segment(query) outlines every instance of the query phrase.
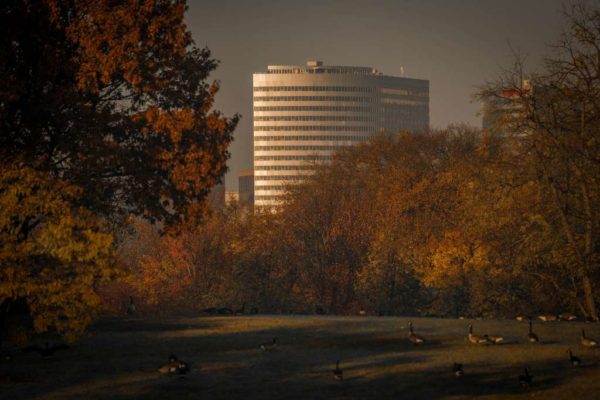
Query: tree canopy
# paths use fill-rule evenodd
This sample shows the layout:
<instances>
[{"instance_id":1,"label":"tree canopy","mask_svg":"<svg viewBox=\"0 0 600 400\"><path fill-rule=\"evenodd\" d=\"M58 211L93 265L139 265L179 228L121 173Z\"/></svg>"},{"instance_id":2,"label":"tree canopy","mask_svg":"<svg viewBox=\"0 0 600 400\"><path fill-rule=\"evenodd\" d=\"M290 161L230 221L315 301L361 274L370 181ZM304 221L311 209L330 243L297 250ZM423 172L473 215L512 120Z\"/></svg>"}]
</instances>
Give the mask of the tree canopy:
<instances>
[{"instance_id":1,"label":"tree canopy","mask_svg":"<svg viewBox=\"0 0 600 400\"><path fill-rule=\"evenodd\" d=\"M111 239L114 228L131 216L140 216L168 228L186 220L195 220L202 215L204 198L225 173L229 145L239 116L227 117L212 107L220 83L207 80L218 64L207 48L197 48L184 22L185 1L161 0L124 1L97 0L7 0L0 4L0 197L2 203L0 271L0 301L3 310L19 298L26 300L38 331L53 326L64 332L79 332L89 319L83 311L97 307L98 300L93 294L97 283L114 275Z\"/></svg>"}]
</instances>

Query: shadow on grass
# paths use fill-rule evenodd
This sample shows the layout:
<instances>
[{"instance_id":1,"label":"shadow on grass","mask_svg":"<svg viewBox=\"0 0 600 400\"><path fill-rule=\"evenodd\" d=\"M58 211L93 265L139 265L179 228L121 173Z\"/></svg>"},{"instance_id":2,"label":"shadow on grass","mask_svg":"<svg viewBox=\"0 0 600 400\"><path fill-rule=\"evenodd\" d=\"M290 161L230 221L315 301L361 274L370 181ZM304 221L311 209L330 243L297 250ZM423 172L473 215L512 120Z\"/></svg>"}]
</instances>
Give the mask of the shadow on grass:
<instances>
[{"instance_id":1,"label":"shadow on grass","mask_svg":"<svg viewBox=\"0 0 600 400\"><path fill-rule=\"evenodd\" d=\"M520 388L517 377L522 371L522 366L505 362L499 365L492 364L493 360L483 358L465 365L465 376L456 379L451 370L451 362L440 368L440 361L433 358L445 351L452 357L468 349L469 354L492 354L483 349L470 350L464 341L438 340L434 331L425 326L420 332L434 339L423 345L415 346L408 341L405 330L390 330L386 324L374 328L367 320L348 320L306 319L306 323L263 327L260 317L227 321L218 318L186 318L162 320L103 320L93 325L91 336L53 360L43 360L28 355L16 361L7 376L16 378L4 384L0 392L11 398L70 399L188 399L196 398L225 399L283 398L298 399L373 399L390 398L419 399L441 399L451 396L477 397L485 395L508 396L532 392L544 392L554 389L577 374L573 368L566 373L567 359L555 362L533 362L527 366L534 377L533 385L527 389ZM184 378L159 375L156 370L172 352L192 364L192 371ZM260 352L259 343L270 341L274 337L279 337L280 345L274 352ZM342 383L333 381L332 373L336 359L340 359L345 379ZM247 330L218 332L226 323L253 324ZM19 376L30 378L32 370L37 378L35 382L22 381L17 384ZM501 346L507 351L514 352L509 346ZM270 322L278 317L263 317ZM515 346L514 353L521 350Z\"/></svg>"},{"instance_id":2,"label":"shadow on grass","mask_svg":"<svg viewBox=\"0 0 600 400\"><path fill-rule=\"evenodd\" d=\"M96 321L86 329L90 333L107 332L160 332L178 330L214 328L221 325L218 321L204 321L190 318L190 323L182 323L180 318L158 319L134 318L107 318Z\"/></svg>"}]
</instances>

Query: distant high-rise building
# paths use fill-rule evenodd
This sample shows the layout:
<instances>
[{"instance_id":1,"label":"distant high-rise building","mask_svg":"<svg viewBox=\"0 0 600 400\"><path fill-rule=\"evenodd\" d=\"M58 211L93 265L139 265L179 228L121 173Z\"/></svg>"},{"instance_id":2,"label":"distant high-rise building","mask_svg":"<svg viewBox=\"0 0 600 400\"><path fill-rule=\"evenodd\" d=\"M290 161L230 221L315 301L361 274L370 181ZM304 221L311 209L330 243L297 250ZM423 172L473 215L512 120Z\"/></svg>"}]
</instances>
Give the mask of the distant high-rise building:
<instances>
[{"instance_id":1,"label":"distant high-rise building","mask_svg":"<svg viewBox=\"0 0 600 400\"><path fill-rule=\"evenodd\" d=\"M239 202L240 206L253 207L254 205L254 170L250 169L240 171L238 176L239 196Z\"/></svg>"},{"instance_id":2,"label":"distant high-rise building","mask_svg":"<svg viewBox=\"0 0 600 400\"><path fill-rule=\"evenodd\" d=\"M496 136L514 136L519 127L514 126L514 122L518 120L523 107L522 100L527 98L532 92L532 87L529 80L523 80L521 87L509 88L499 91L495 97L490 97L485 100L482 107L482 129Z\"/></svg>"},{"instance_id":3,"label":"distant high-rise building","mask_svg":"<svg viewBox=\"0 0 600 400\"><path fill-rule=\"evenodd\" d=\"M328 161L337 149L362 142L379 133L395 133L401 131L418 131L427 129L429 125L429 81L384 75L369 67L325 66L321 61L309 61L306 66L268 66L267 71L253 74L254 136L254 204L258 207L272 207L279 204L288 184L304 180L314 169L315 163Z\"/></svg>"}]
</instances>

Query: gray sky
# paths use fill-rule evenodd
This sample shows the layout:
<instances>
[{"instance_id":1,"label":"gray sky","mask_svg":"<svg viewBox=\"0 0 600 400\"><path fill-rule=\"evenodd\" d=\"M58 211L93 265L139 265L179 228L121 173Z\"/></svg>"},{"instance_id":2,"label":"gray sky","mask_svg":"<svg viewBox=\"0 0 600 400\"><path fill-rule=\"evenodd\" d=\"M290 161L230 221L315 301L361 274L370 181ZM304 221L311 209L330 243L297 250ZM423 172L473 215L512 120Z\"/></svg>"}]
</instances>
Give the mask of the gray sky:
<instances>
[{"instance_id":1,"label":"gray sky","mask_svg":"<svg viewBox=\"0 0 600 400\"><path fill-rule=\"evenodd\" d=\"M212 77L221 81L222 85L216 104L227 116L237 112L243 116L234 135L235 140L231 147L230 171L226 177L226 190L237 190L237 172L252 167L252 73L266 70L268 64L303 64L309 59L318 59L330 65L370 66L388 75L399 75L401 65L407 77L421 78L430 80L430 121L432 127L443 127L456 121L481 126L481 119L477 115L479 105L470 101L477 86L497 75L501 67L511 64L511 46L528 55L528 61L533 67L548 50L547 45L555 41L564 27L560 0L355 0L190 0L186 21L198 46L208 46L221 64Z\"/></svg>"}]
</instances>

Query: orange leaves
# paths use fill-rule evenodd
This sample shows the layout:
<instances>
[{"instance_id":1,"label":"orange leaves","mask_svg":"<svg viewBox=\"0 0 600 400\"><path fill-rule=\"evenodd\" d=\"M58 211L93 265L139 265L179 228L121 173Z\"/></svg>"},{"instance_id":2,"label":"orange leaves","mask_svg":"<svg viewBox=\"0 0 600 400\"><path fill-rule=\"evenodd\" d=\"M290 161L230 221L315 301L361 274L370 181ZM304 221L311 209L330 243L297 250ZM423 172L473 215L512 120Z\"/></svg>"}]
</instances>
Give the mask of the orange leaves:
<instances>
[{"instance_id":1,"label":"orange leaves","mask_svg":"<svg viewBox=\"0 0 600 400\"><path fill-rule=\"evenodd\" d=\"M147 78L158 71L161 67L157 61L160 57L160 48L167 48L173 57L183 57L187 47L191 45L191 37L183 22L185 7L185 1L152 0L115 2L106 0L91 1L79 0L74 2L67 29L68 38L79 48L79 63L81 67L78 76L78 82L81 89L96 91L113 80L115 75L122 76L135 91L146 92L156 89L160 81L149 82ZM55 0L48 0L49 6L54 10L60 10L67 5ZM65 14L56 11L52 13L56 24L64 23L60 18Z\"/></svg>"}]
</instances>

